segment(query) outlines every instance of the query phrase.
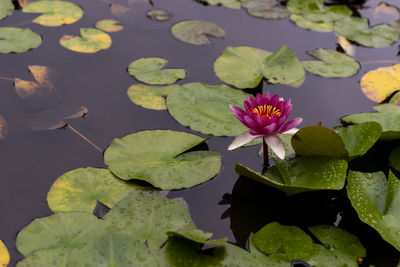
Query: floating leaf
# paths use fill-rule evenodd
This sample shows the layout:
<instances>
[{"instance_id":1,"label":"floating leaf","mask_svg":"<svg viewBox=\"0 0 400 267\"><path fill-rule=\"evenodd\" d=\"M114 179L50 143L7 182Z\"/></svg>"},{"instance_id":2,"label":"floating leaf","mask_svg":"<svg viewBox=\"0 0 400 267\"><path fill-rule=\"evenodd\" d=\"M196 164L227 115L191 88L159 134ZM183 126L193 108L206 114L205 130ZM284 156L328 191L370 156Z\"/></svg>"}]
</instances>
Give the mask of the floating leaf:
<instances>
[{"instance_id":1,"label":"floating leaf","mask_svg":"<svg viewBox=\"0 0 400 267\"><path fill-rule=\"evenodd\" d=\"M205 141L206 139L189 133L166 130L147 130L128 135L124 137L114 139L109 147L104 154L104 159L110 170L118 177L124 180L136 179L148 182L154 186L165 190L191 187L204 182L215 176L219 171L221 167L221 155L215 152L207 151L199 151L185 152Z\"/></svg>"},{"instance_id":2,"label":"floating leaf","mask_svg":"<svg viewBox=\"0 0 400 267\"><path fill-rule=\"evenodd\" d=\"M400 106L396 104L390 103L385 103L373 107L376 111L386 113L400 113Z\"/></svg>"},{"instance_id":3,"label":"floating leaf","mask_svg":"<svg viewBox=\"0 0 400 267\"><path fill-rule=\"evenodd\" d=\"M371 47L383 47L388 46L396 42L399 38L399 32L391 26L386 24L377 25L371 28L369 26L368 19L362 18L346 17L342 19L335 22L334 29L335 32L340 35L343 36L349 40L356 42L364 46Z\"/></svg>"},{"instance_id":4,"label":"floating leaf","mask_svg":"<svg viewBox=\"0 0 400 267\"><path fill-rule=\"evenodd\" d=\"M360 68L360 64L356 61L350 57L341 53L334 51L320 48L314 51L308 51L309 54L321 60L322 61L312 61L308 60L302 61L304 68L311 73L319 75L325 77L348 77L352 76L356 74Z\"/></svg>"},{"instance_id":5,"label":"floating leaf","mask_svg":"<svg viewBox=\"0 0 400 267\"><path fill-rule=\"evenodd\" d=\"M212 5L221 5L228 8L233 9L240 9L241 5L241 0L197 0L200 2L206 3Z\"/></svg>"},{"instance_id":6,"label":"floating leaf","mask_svg":"<svg viewBox=\"0 0 400 267\"><path fill-rule=\"evenodd\" d=\"M8 125L6 121L3 116L0 115L0 139L4 139L7 136L8 132Z\"/></svg>"},{"instance_id":7,"label":"floating leaf","mask_svg":"<svg viewBox=\"0 0 400 267\"><path fill-rule=\"evenodd\" d=\"M360 82L361 88L364 94L371 100L377 102L381 102L391 95L395 92L400 90L400 63L392 66L387 67L383 67L367 72L362 78Z\"/></svg>"},{"instance_id":8,"label":"floating leaf","mask_svg":"<svg viewBox=\"0 0 400 267\"><path fill-rule=\"evenodd\" d=\"M353 57L355 56L356 52L356 50L355 45L346 39L345 37L338 35L338 43L339 45L348 56Z\"/></svg>"},{"instance_id":9,"label":"floating leaf","mask_svg":"<svg viewBox=\"0 0 400 267\"><path fill-rule=\"evenodd\" d=\"M140 84L136 84L129 87L127 93L129 98L136 104L148 109L163 110L167 109L166 102L164 98L168 96L169 93L182 87L178 85L162 86L153 86Z\"/></svg>"},{"instance_id":10,"label":"floating leaf","mask_svg":"<svg viewBox=\"0 0 400 267\"><path fill-rule=\"evenodd\" d=\"M313 242L311 238L303 231L299 228L294 226L286 226L282 225L277 222L272 222L262 228L257 232L253 235L253 241L256 247L261 251L269 255L274 253L282 249L290 260L298 260L302 259L312 253L313 247Z\"/></svg>"},{"instance_id":11,"label":"floating leaf","mask_svg":"<svg viewBox=\"0 0 400 267\"><path fill-rule=\"evenodd\" d=\"M10 256L8 251L6 247L2 241L0 239L0 267L7 267L7 264L8 266L10 260Z\"/></svg>"},{"instance_id":12,"label":"floating leaf","mask_svg":"<svg viewBox=\"0 0 400 267\"><path fill-rule=\"evenodd\" d=\"M386 18L393 19L391 20L399 18L400 13L400 9L396 6L388 4L384 2L380 2L376 7L373 12L373 19L376 19L383 16Z\"/></svg>"},{"instance_id":13,"label":"floating leaf","mask_svg":"<svg viewBox=\"0 0 400 267\"><path fill-rule=\"evenodd\" d=\"M77 36L63 35L59 42L62 46L72 51L83 53L95 53L101 50L105 50L109 48L112 44L112 40L110 36L106 33L97 29L89 28L81 28L80 31L82 37Z\"/></svg>"},{"instance_id":14,"label":"floating leaf","mask_svg":"<svg viewBox=\"0 0 400 267\"><path fill-rule=\"evenodd\" d=\"M389 101L389 103L396 104L400 104L400 92L398 92L393 95L393 96Z\"/></svg>"},{"instance_id":15,"label":"floating leaf","mask_svg":"<svg viewBox=\"0 0 400 267\"><path fill-rule=\"evenodd\" d=\"M27 81L16 78L14 78L14 86L18 95L23 99L30 98L36 96L40 97L49 95L51 93L54 86L51 80L52 71L46 66L33 65L27 67L34 78L35 78L36 82Z\"/></svg>"},{"instance_id":16,"label":"floating leaf","mask_svg":"<svg viewBox=\"0 0 400 267\"><path fill-rule=\"evenodd\" d=\"M117 25L120 23L118 20L110 19L99 20L95 25L95 27L103 31L108 32L118 32L123 30L124 28L125 27L121 25Z\"/></svg>"},{"instance_id":17,"label":"floating leaf","mask_svg":"<svg viewBox=\"0 0 400 267\"><path fill-rule=\"evenodd\" d=\"M290 15L290 12L278 2L275 0L244 0L242 6L247 9L248 13L253 16L266 19L279 19L287 17Z\"/></svg>"},{"instance_id":18,"label":"floating leaf","mask_svg":"<svg viewBox=\"0 0 400 267\"><path fill-rule=\"evenodd\" d=\"M74 23L80 19L83 15L83 10L77 5L71 2L54 0L48 1L43 0L39 1L32 2L27 5L23 7L22 12L29 13L42 13L44 14L34 19L33 22L44 26L54 27L59 26L66 24L70 24Z\"/></svg>"},{"instance_id":19,"label":"floating leaf","mask_svg":"<svg viewBox=\"0 0 400 267\"><path fill-rule=\"evenodd\" d=\"M219 79L226 83L242 89L256 87L260 83L263 78L264 67L263 63L266 58L273 53L252 47L243 46L239 47L230 47L228 46L220 57L217 58L214 64L214 70Z\"/></svg>"},{"instance_id":20,"label":"floating leaf","mask_svg":"<svg viewBox=\"0 0 400 267\"><path fill-rule=\"evenodd\" d=\"M300 157L282 161L278 160L276 162L277 167L271 167L268 172L262 174L255 171L238 163L236 165L235 169L237 173L257 181L261 182L285 192L290 195L308 191L319 190L339 190L343 188L346 179L347 163L345 160L324 157ZM314 178L318 176L318 180Z\"/></svg>"},{"instance_id":21,"label":"floating leaf","mask_svg":"<svg viewBox=\"0 0 400 267\"><path fill-rule=\"evenodd\" d=\"M160 21L165 21L171 19L173 15L168 12L164 10L158 9L152 9L147 12L147 16L151 18L152 19Z\"/></svg>"},{"instance_id":22,"label":"floating leaf","mask_svg":"<svg viewBox=\"0 0 400 267\"><path fill-rule=\"evenodd\" d=\"M216 38L223 38L225 35L225 31L218 26L212 23L204 21L190 20L182 21L175 24L171 27L171 32L173 36L183 42L196 45L208 45L212 43L207 36L210 36Z\"/></svg>"},{"instance_id":23,"label":"floating leaf","mask_svg":"<svg viewBox=\"0 0 400 267\"><path fill-rule=\"evenodd\" d=\"M180 123L185 126L189 126L193 130L201 132L205 134L212 134L218 136L237 136L248 129L240 123L233 115L229 107L230 103L231 104L243 107L243 102L246 97L245 93L241 91L233 89L225 85L221 85L211 86L200 83L190 83L184 85L171 92L168 96L167 101L168 110L173 117Z\"/></svg>"},{"instance_id":24,"label":"floating leaf","mask_svg":"<svg viewBox=\"0 0 400 267\"><path fill-rule=\"evenodd\" d=\"M392 245L398 250L400 250L400 196L400 180L394 176L390 171L388 181L382 172L372 173L366 173L350 171L348 177L347 192L352 205L357 212L360 220L369 225L379 233L383 239Z\"/></svg>"},{"instance_id":25,"label":"floating leaf","mask_svg":"<svg viewBox=\"0 0 400 267\"><path fill-rule=\"evenodd\" d=\"M153 85L165 85L175 83L177 80L185 78L187 72L183 69L161 69L169 62L162 58L152 57L150 58L141 58L132 62L128 67L128 71L130 75L135 77L138 80L145 83Z\"/></svg>"},{"instance_id":26,"label":"floating leaf","mask_svg":"<svg viewBox=\"0 0 400 267\"><path fill-rule=\"evenodd\" d=\"M110 6L110 10L113 15L119 17L123 16L129 12L133 11L131 9L131 8L115 3L111 3Z\"/></svg>"},{"instance_id":27,"label":"floating leaf","mask_svg":"<svg viewBox=\"0 0 400 267\"><path fill-rule=\"evenodd\" d=\"M150 190L152 188L147 188L131 183L124 182L113 176L109 170L96 168L78 168L70 171L64 174L56 180L50 189L47 196L47 201L50 209L54 212L60 211L64 212L73 211L79 211L92 213L98 201L111 208L131 191Z\"/></svg>"},{"instance_id":28,"label":"floating leaf","mask_svg":"<svg viewBox=\"0 0 400 267\"><path fill-rule=\"evenodd\" d=\"M301 63L297 58L293 51L287 46L282 46L282 47L266 58L263 63L263 75L269 82L274 84L278 83L285 84L295 87L299 87L303 83L305 79L305 72L303 67Z\"/></svg>"},{"instance_id":29,"label":"floating leaf","mask_svg":"<svg viewBox=\"0 0 400 267\"><path fill-rule=\"evenodd\" d=\"M389 160L390 164L395 170L400 171L400 147L396 147L390 154L389 156Z\"/></svg>"},{"instance_id":30,"label":"floating leaf","mask_svg":"<svg viewBox=\"0 0 400 267\"><path fill-rule=\"evenodd\" d=\"M4 27L0 27L0 53L10 53L14 52L17 53L21 53L37 47L41 44L42 40L41 36L26 28Z\"/></svg>"},{"instance_id":31,"label":"floating leaf","mask_svg":"<svg viewBox=\"0 0 400 267\"><path fill-rule=\"evenodd\" d=\"M187 239L197 243L212 245L222 245L226 243L227 242L227 238L211 240L209 240L212 236L214 234L205 232L201 231L203 230L196 229L180 229L176 231L171 231L167 232L168 235L172 237L178 237Z\"/></svg>"},{"instance_id":32,"label":"floating leaf","mask_svg":"<svg viewBox=\"0 0 400 267\"><path fill-rule=\"evenodd\" d=\"M307 20L305 17L299 14L292 14L290 17L291 21L295 22L297 26L298 26L304 29L319 32L331 32L333 29L333 23L331 22L315 22Z\"/></svg>"},{"instance_id":33,"label":"floating leaf","mask_svg":"<svg viewBox=\"0 0 400 267\"><path fill-rule=\"evenodd\" d=\"M8 16L12 14L14 10L14 6L11 0L0 0L0 20L1 20Z\"/></svg>"}]
</instances>

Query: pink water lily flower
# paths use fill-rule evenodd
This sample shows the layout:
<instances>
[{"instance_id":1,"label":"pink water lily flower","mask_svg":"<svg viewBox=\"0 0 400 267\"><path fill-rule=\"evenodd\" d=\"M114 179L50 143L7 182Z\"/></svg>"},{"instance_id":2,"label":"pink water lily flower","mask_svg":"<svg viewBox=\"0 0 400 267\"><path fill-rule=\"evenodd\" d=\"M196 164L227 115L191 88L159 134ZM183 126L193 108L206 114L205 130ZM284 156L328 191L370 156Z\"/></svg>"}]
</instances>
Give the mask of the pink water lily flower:
<instances>
[{"instance_id":1,"label":"pink water lily flower","mask_svg":"<svg viewBox=\"0 0 400 267\"><path fill-rule=\"evenodd\" d=\"M249 130L239 135L228 148L228 150L233 150L242 146L252 141L257 138L263 138L265 143L279 158L284 159L285 155L285 151L284 144L277 134L282 134L293 135L298 129L294 128L302 122L302 118L295 118L285 123L292 110L291 99L284 100L276 95L271 96L269 92L267 92L263 95L257 94L255 98L249 94L244 102L244 106L245 110L230 104L230 108L237 119L251 130Z\"/></svg>"}]
</instances>

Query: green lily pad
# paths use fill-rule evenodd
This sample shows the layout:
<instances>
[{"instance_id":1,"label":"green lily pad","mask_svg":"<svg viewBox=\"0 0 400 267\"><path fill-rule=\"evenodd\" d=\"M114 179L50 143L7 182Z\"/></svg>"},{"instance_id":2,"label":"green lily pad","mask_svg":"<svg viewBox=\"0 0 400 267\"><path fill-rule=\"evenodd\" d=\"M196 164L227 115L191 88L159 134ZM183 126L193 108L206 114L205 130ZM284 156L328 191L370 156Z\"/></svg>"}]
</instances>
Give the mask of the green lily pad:
<instances>
[{"instance_id":1,"label":"green lily pad","mask_svg":"<svg viewBox=\"0 0 400 267\"><path fill-rule=\"evenodd\" d=\"M298 260L302 259L312 253L313 247L313 242L311 238L303 231L299 228L294 226L286 226L282 225L277 222L272 222L259 230L253 237L253 241L256 247L261 251L269 255L274 253L282 249L290 260Z\"/></svg>"},{"instance_id":2,"label":"green lily pad","mask_svg":"<svg viewBox=\"0 0 400 267\"><path fill-rule=\"evenodd\" d=\"M350 171L348 177L347 192L352 205L357 212L360 220L369 225L379 233L383 239L392 245L398 250L400 250L400 180L391 173L390 171L388 181L382 172L372 173L366 173Z\"/></svg>"},{"instance_id":3,"label":"green lily pad","mask_svg":"<svg viewBox=\"0 0 400 267\"><path fill-rule=\"evenodd\" d=\"M123 30L124 28L125 27L121 25L117 25L120 23L118 20L110 19L99 20L95 25L95 27L103 31L111 33L112 32L118 32Z\"/></svg>"},{"instance_id":4,"label":"green lily pad","mask_svg":"<svg viewBox=\"0 0 400 267\"><path fill-rule=\"evenodd\" d=\"M321 60L322 61L312 61L310 60L302 61L304 68L311 73L330 78L335 77L348 77L352 76L356 74L360 68L360 64L356 61L350 57L344 54L334 51L326 49L318 49L314 51L308 51L309 54Z\"/></svg>"},{"instance_id":5,"label":"green lily pad","mask_svg":"<svg viewBox=\"0 0 400 267\"><path fill-rule=\"evenodd\" d=\"M14 6L11 0L0 0L0 20L4 19L6 17L11 15L12 14L14 10Z\"/></svg>"},{"instance_id":6,"label":"green lily pad","mask_svg":"<svg viewBox=\"0 0 400 267\"><path fill-rule=\"evenodd\" d=\"M16 266L20 267L45 266L51 263L51 266L67 266L67 256L71 251L70 249L62 247L56 247L54 248L48 248L40 250L34 252L28 256L23 260L18 262Z\"/></svg>"},{"instance_id":7,"label":"green lily pad","mask_svg":"<svg viewBox=\"0 0 400 267\"><path fill-rule=\"evenodd\" d=\"M31 49L36 48L41 44L42 40L41 36L26 28L4 27L0 27L0 53L19 53L27 51Z\"/></svg>"},{"instance_id":8,"label":"green lily pad","mask_svg":"<svg viewBox=\"0 0 400 267\"><path fill-rule=\"evenodd\" d=\"M389 101L389 103L396 104L400 104L400 90L398 93L397 91Z\"/></svg>"},{"instance_id":9,"label":"green lily pad","mask_svg":"<svg viewBox=\"0 0 400 267\"><path fill-rule=\"evenodd\" d=\"M209 151L198 151L186 152L197 145L206 141L206 139L189 133L166 130L147 130L128 135L124 137L114 139L109 147L104 154L104 159L110 170L118 177L124 180L136 179L145 181L150 183L154 186L164 190L186 188L205 182L215 176L219 171L221 167L221 154Z\"/></svg>"},{"instance_id":10,"label":"green lily pad","mask_svg":"<svg viewBox=\"0 0 400 267\"><path fill-rule=\"evenodd\" d=\"M395 170L400 171L400 147L396 147L390 154L389 156L389 160L390 164Z\"/></svg>"},{"instance_id":11,"label":"green lily pad","mask_svg":"<svg viewBox=\"0 0 400 267\"><path fill-rule=\"evenodd\" d=\"M168 238L167 232L172 231L176 231L180 229L196 229L191 217L186 207L177 201L168 199L163 196L134 192L130 194L122 200L104 216L104 225L109 232L125 233L134 235L137 239L143 242L147 241L150 248L159 248Z\"/></svg>"},{"instance_id":12,"label":"green lily pad","mask_svg":"<svg viewBox=\"0 0 400 267\"><path fill-rule=\"evenodd\" d=\"M316 22L308 20L302 15L298 14L293 14L290 16L290 20L294 22L297 26L307 30L309 30L317 32L329 32L333 31L333 22Z\"/></svg>"},{"instance_id":13,"label":"green lily pad","mask_svg":"<svg viewBox=\"0 0 400 267\"><path fill-rule=\"evenodd\" d=\"M209 240L212 236L214 234L205 232L201 231L203 230L198 229L180 229L176 231L171 231L167 232L168 236L175 237L173 236L187 239L197 243L212 245L222 245L226 243L227 242L227 238L219 239Z\"/></svg>"},{"instance_id":14,"label":"green lily pad","mask_svg":"<svg viewBox=\"0 0 400 267\"><path fill-rule=\"evenodd\" d=\"M206 3L212 5L221 5L227 8L234 9L240 9L241 5L241 0L197 0L200 2Z\"/></svg>"},{"instance_id":15,"label":"green lily pad","mask_svg":"<svg viewBox=\"0 0 400 267\"><path fill-rule=\"evenodd\" d=\"M290 15L290 12L276 0L244 0L242 4L243 7L246 8L248 13L253 16L266 19L279 19L287 17Z\"/></svg>"},{"instance_id":16,"label":"green lily pad","mask_svg":"<svg viewBox=\"0 0 400 267\"><path fill-rule=\"evenodd\" d=\"M300 157L282 161L278 160L276 162L276 167L272 167L265 173L259 173L237 162L235 169L237 173L244 176L263 183L287 193L287 194L291 195L303 192L317 190L339 190L343 188L346 179L347 163L345 160L322 157ZM314 177L320 177L317 179Z\"/></svg>"},{"instance_id":17,"label":"green lily pad","mask_svg":"<svg viewBox=\"0 0 400 267\"><path fill-rule=\"evenodd\" d=\"M167 109L165 97L171 92L181 87L180 85L160 86L153 86L140 84L136 84L129 87L127 93L132 102L143 107L144 108L156 110L165 110Z\"/></svg>"},{"instance_id":18,"label":"green lily pad","mask_svg":"<svg viewBox=\"0 0 400 267\"><path fill-rule=\"evenodd\" d=\"M382 128L382 134L380 140L395 140L400 138L400 114L396 113L375 112L373 113L365 113L355 114L347 116L340 118L345 122L353 124L360 124L366 122L376 122L380 124Z\"/></svg>"},{"instance_id":19,"label":"green lily pad","mask_svg":"<svg viewBox=\"0 0 400 267\"><path fill-rule=\"evenodd\" d=\"M347 158L348 154L343 140L339 134L332 130L326 127L322 126L309 126L301 129L293 136L291 140L293 148L297 155L306 156L323 156L335 158Z\"/></svg>"},{"instance_id":20,"label":"green lily pad","mask_svg":"<svg viewBox=\"0 0 400 267\"><path fill-rule=\"evenodd\" d=\"M147 12L147 16L155 20L162 21L166 21L172 18L173 15L168 12L164 10L158 9L152 9Z\"/></svg>"},{"instance_id":21,"label":"green lily pad","mask_svg":"<svg viewBox=\"0 0 400 267\"><path fill-rule=\"evenodd\" d=\"M268 256L263 252L258 249L254 243L254 233L250 233L249 242L249 246L250 254L255 257L256 260L261 263L261 267L262 266L287 267L290 266L291 262L282 250L280 250L271 255Z\"/></svg>"},{"instance_id":22,"label":"green lily pad","mask_svg":"<svg viewBox=\"0 0 400 267\"><path fill-rule=\"evenodd\" d=\"M386 113L400 113L400 106L396 104L390 103L385 103L373 107L376 111Z\"/></svg>"},{"instance_id":23,"label":"green lily pad","mask_svg":"<svg viewBox=\"0 0 400 267\"><path fill-rule=\"evenodd\" d=\"M369 26L368 19L362 18L347 17L337 21L334 26L334 31L338 34L345 37L349 40L356 42L364 46L371 47L384 47L389 46L397 41L399 37L400 32L391 26L386 24L377 25L371 28Z\"/></svg>"},{"instance_id":24,"label":"green lily pad","mask_svg":"<svg viewBox=\"0 0 400 267\"><path fill-rule=\"evenodd\" d=\"M190 20L182 21L175 24L171 27L171 32L173 36L183 42L196 45L208 45L212 43L207 36L210 36L216 38L223 38L225 35L225 31L221 28L215 24L208 22L204 21Z\"/></svg>"},{"instance_id":25,"label":"green lily pad","mask_svg":"<svg viewBox=\"0 0 400 267\"><path fill-rule=\"evenodd\" d=\"M218 136L237 136L248 129L236 119L229 107L230 104L236 105L242 107L246 96L244 92L233 89L225 85L210 86L200 83L189 83L171 92L167 98L167 106L170 113L178 122L185 126L189 126L193 130L206 134L212 134Z\"/></svg>"},{"instance_id":26,"label":"green lily pad","mask_svg":"<svg viewBox=\"0 0 400 267\"><path fill-rule=\"evenodd\" d=\"M217 58L214 64L214 70L219 79L226 83L242 89L256 87L260 83L263 78L264 65L263 64L265 59L273 53L252 47L242 46L239 47L227 47L221 56Z\"/></svg>"},{"instance_id":27,"label":"green lily pad","mask_svg":"<svg viewBox=\"0 0 400 267\"><path fill-rule=\"evenodd\" d=\"M83 53L95 53L101 50L105 50L109 48L112 44L112 40L110 36L106 33L97 29L91 28L81 28L80 31L82 37L77 36L63 35L59 42L62 46L72 51Z\"/></svg>"},{"instance_id":28,"label":"green lily pad","mask_svg":"<svg viewBox=\"0 0 400 267\"><path fill-rule=\"evenodd\" d=\"M83 15L83 10L77 5L71 2L54 0L48 1L43 0L39 1L32 2L27 5L23 7L22 12L29 13L42 13L44 14L34 19L33 22L44 26L54 27L59 26L66 24L70 24L74 23L80 19Z\"/></svg>"},{"instance_id":29,"label":"green lily pad","mask_svg":"<svg viewBox=\"0 0 400 267\"><path fill-rule=\"evenodd\" d=\"M162 58L141 58L132 62L128 67L128 71L130 75L134 77L138 80L145 83L153 85L165 85L175 83L177 80L185 78L187 72L183 69L161 69L166 65L168 61Z\"/></svg>"},{"instance_id":30,"label":"green lily pad","mask_svg":"<svg viewBox=\"0 0 400 267\"><path fill-rule=\"evenodd\" d=\"M79 211L92 213L98 201L106 205L107 207L112 208L116 203L130 192L136 190L151 190L151 188L147 188L131 183L121 181L117 178L107 169L93 168L78 168L70 171L64 174L56 180L50 189L47 196L47 201L50 209L54 212L60 211L64 212L73 211Z\"/></svg>"},{"instance_id":31,"label":"green lily pad","mask_svg":"<svg viewBox=\"0 0 400 267\"><path fill-rule=\"evenodd\" d=\"M285 84L295 87L299 87L303 83L305 79L305 72L303 67L301 63L297 58L293 51L287 46L283 46L271 55L264 60L263 65L263 75L269 82L274 84L278 83Z\"/></svg>"}]
</instances>

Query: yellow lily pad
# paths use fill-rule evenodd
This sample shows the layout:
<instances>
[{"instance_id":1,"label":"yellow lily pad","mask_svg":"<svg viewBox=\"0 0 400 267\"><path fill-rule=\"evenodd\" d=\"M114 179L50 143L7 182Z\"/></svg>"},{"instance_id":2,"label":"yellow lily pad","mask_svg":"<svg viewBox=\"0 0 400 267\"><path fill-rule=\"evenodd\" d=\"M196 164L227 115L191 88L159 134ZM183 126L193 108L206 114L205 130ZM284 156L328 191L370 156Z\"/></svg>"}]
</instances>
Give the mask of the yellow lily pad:
<instances>
[{"instance_id":1,"label":"yellow lily pad","mask_svg":"<svg viewBox=\"0 0 400 267\"><path fill-rule=\"evenodd\" d=\"M400 90L400 63L392 66L387 67L383 67L367 72L362 78L360 82L363 93L371 100L379 103L383 101L393 93Z\"/></svg>"},{"instance_id":2,"label":"yellow lily pad","mask_svg":"<svg viewBox=\"0 0 400 267\"><path fill-rule=\"evenodd\" d=\"M53 86L50 76L51 76L51 71L47 66L32 65L27 67L34 78L35 78L36 82L28 81L17 78L14 78L14 86L18 95L22 98L29 98L35 96L43 96L48 95L52 92Z\"/></svg>"},{"instance_id":3,"label":"yellow lily pad","mask_svg":"<svg viewBox=\"0 0 400 267\"><path fill-rule=\"evenodd\" d=\"M0 239L0 267L6 267L9 263L10 260L10 256L8 251L3 242Z\"/></svg>"},{"instance_id":4,"label":"yellow lily pad","mask_svg":"<svg viewBox=\"0 0 400 267\"><path fill-rule=\"evenodd\" d=\"M164 97L168 96L168 94L177 88L181 87L180 85L160 86L154 86L139 84L134 85L130 86L127 92L128 96L134 103L143 107L147 109L160 110L167 110L166 102Z\"/></svg>"},{"instance_id":5,"label":"yellow lily pad","mask_svg":"<svg viewBox=\"0 0 400 267\"><path fill-rule=\"evenodd\" d=\"M53 1L38 1L30 3L23 7L22 12L29 13L42 13L44 14L34 19L33 22L44 26L54 27L59 26L66 24L70 24L74 23L80 19L83 15L83 10L77 5L73 3L65 1L51 0Z\"/></svg>"},{"instance_id":6,"label":"yellow lily pad","mask_svg":"<svg viewBox=\"0 0 400 267\"><path fill-rule=\"evenodd\" d=\"M117 25L120 23L118 20L110 19L99 20L95 25L95 27L103 31L108 32L118 32L123 30L124 28L125 27L121 25Z\"/></svg>"},{"instance_id":7,"label":"yellow lily pad","mask_svg":"<svg viewBox=\"0 0 400 267\"><path fill-rule=\"evenodd\" d=\"M59 41L62 46L68 49L76 52L85 53L95 53L101 50L105 50L109 48L112 44L112 40L110 36L106 33L97 29L91 28L81 28L80 31L82 37L76 36L64 35Z\"/></svg>"}]
</instances>

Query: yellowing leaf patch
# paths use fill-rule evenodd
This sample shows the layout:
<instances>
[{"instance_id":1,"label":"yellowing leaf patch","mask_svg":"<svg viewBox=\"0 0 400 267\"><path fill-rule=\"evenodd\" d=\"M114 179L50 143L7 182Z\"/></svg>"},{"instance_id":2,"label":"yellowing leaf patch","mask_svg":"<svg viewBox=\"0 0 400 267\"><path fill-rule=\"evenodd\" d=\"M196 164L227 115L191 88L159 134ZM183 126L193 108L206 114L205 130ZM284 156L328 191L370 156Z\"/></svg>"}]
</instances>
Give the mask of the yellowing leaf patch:
<instances>
[{"instance_id":1,"label":"yellowing leaf patch","mask_svg":"<svg viewBox=\"0 0 400 267\"><path fill-rule=\"evenodd\" d=\"M9 263L10 260L10 256L8 251L3 242L0 239L0 267L6 267Z\"/></svg>"},{"instance_id":2,"label":"yellowing leaf patch","mask_svg":"<svg viewBox=\"0 0 400 267\"><path fill-rule=\"evenodd\" d=\"M101 50L105 50L109 48L112 43L112 39L108 34L96 29L90 28L81 28L80 32L82 37L76 36L64 35L59 41L61 45L68 49L76 52L85 53L95 53Z\"/></svg>"},{"instance_id":3,"label":"yellowing leaf patch","mask_svg":"<svg viewBox=\"0 0 400 267\"><path fill-rule=\"evenodd\" d=\"M36 82L28 81L23 80L18 78L14 78L14 86L18 95L22 98L29 98L35 96L43 96L47 95L51 93L54 86L51 81L51 71L47 66L32 65L27 67L34 78L35 78Z\"/></svg>"}]
</instances>

